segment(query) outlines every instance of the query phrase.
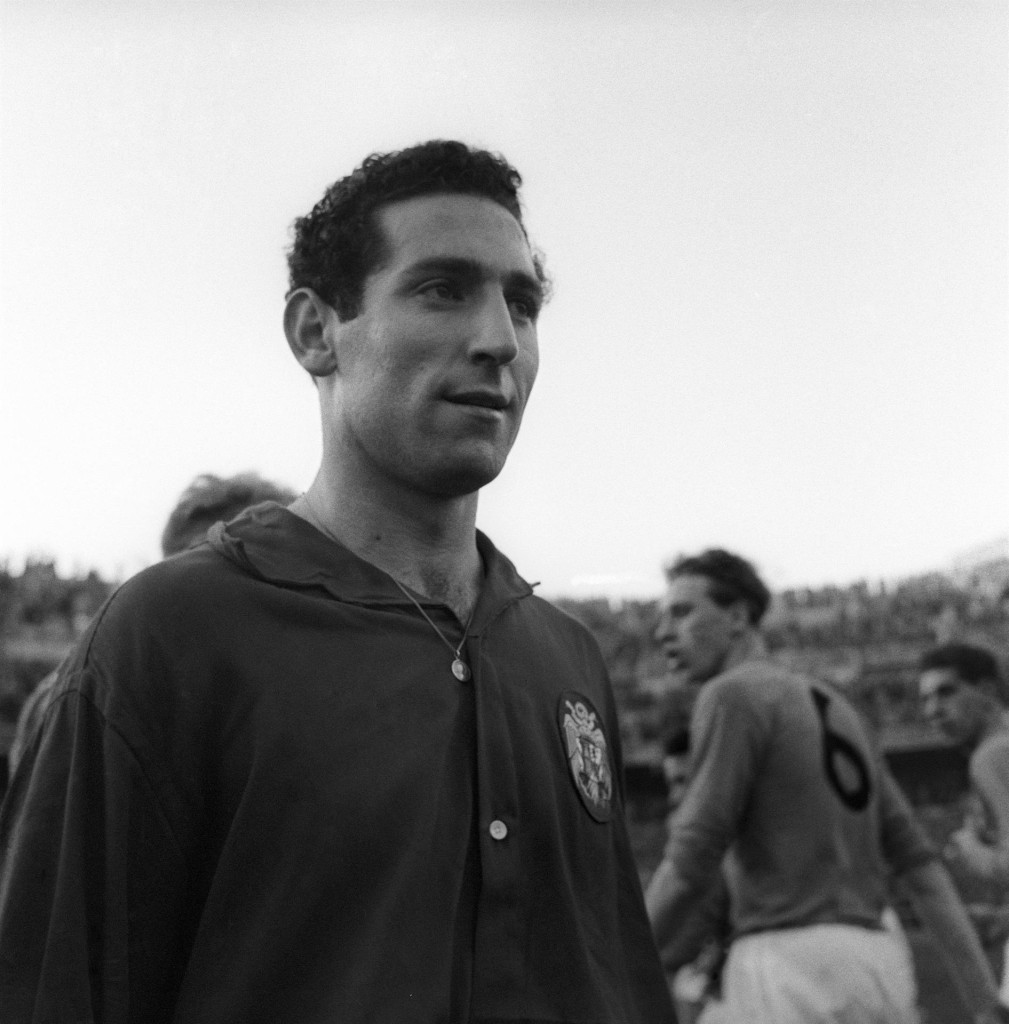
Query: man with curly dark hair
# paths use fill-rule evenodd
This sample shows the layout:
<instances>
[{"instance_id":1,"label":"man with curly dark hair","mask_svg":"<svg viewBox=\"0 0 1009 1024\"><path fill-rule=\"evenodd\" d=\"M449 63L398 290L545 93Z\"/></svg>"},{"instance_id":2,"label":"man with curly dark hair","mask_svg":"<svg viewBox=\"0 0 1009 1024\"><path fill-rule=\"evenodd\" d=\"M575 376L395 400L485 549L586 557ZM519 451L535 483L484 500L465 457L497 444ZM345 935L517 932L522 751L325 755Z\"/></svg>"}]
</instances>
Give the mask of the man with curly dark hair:
<instances>
[{"instance_id":1,"label":"man with curly dark hair","mask_svg":"<svg viewBox=\"0 0 1009 1024\"><path fill-rule=\"evenodd\" d=\"M315 382L322 423L322 459L315 481L289 507L268 503L210 531L209 542L148 569L120 588L62 670L44 725L0 815L0 998L5 1021L242 1022L659 1022L673 1019L625 825L619 730L613 696L599 649L585 629L541 599L475 525L479 490L501 471L516 436L538 367L537 323L546 281L522 224L518 174L503 158L455 142L437 141L368 159L296 224L283 328L293 355Z\"/></svg>"},{"instance_id":2,"label":"man with curly dark hair","mask_svg":"<svg viewBox=\"0 0 1009 1024\"><path fill-rule=\"evenodd\" d=\"M491 153L472 150L460 142L434 140L401 152L372 154L350 175L332 184L310 213L294 221L294 241L288 256L290 289L309 288L336 310L342 320L352 319L358 315L365 278L389 256L388 241L374 215L378 207L426 194L445 192L488 199L507 210L525 234L518 194L522 179L515 169ZM544 286L546 280L540 257L531 254L537 280Z\"/></svg>"}]
</instances>

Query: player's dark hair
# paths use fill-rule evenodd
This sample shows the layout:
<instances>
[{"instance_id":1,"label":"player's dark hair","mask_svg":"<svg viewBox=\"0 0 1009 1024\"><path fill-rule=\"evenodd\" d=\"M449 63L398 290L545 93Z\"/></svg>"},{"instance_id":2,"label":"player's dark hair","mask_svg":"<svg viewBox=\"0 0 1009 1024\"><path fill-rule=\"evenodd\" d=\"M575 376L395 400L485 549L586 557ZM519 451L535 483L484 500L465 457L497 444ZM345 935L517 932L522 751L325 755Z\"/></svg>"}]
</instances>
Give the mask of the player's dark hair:
<instances>
[{"instance_id":1,"label":"player's dark hair","mask_svg":"<svg viewBox=\"0 0 1009 1024\"><path fill-rule=\"evenodd\" d=\"M491 199L512 214L525 234L519 198L521 175L503 157L456 141L434 140L398 151L370 155L349 175L333 183L309 214L294 220L293 241L288 254L289 292L307 286L333 308L342 322L358 316L366 278L388 258L387 243L375 214L380 207L392 202L430 194L463 194ZM539 280L547 284L540 255L534 253L533 260Z\"/></svg>"},{"instance_id":2,"label":"player's dark hair","mask_svg":"<svg viewBox=\"0 0 1009 1024\"><path fill-rule=\"evenodd\" d=\"M749 623L754 626L758 625L770 604L771 593L749 561L724 549L712 548L693 556L680 556L666 570L666 578L670 581L679 576L689 575L704 576L708 581L708 592L714 602L723 608L741 600L746 603Z\"/></svg>"},{"instance_id":3,"label":"player's dark hair","mask_svg":"<svg viewBox=\"0 0 1009 1024\"><path fill-rule=\"evenodd\" d=\"M204 538L208 529L220 520L227 521L254 504L270 500L289 505L297 495L290 489L262 478L254 472L244 472L231 477L222 478L212 474L202 474L196 477L181 495L166 524L161 539L162 550L165 557L182 551Z\"/></svg>"},{"instance_id":4,"label":"player's dark hair","mask_svg":"<svg viewBox=\"0 0 1009 1024\"><path fill-rule=\"evenodd\" d=\"M986 681L1001 682L1001 674L997 660L991 652L979 646L957 642L950 642L930 649L920 659L919 667L922 672L935 669L951 669L966 683L973 685Z\"/></svg>"}]
</instances>

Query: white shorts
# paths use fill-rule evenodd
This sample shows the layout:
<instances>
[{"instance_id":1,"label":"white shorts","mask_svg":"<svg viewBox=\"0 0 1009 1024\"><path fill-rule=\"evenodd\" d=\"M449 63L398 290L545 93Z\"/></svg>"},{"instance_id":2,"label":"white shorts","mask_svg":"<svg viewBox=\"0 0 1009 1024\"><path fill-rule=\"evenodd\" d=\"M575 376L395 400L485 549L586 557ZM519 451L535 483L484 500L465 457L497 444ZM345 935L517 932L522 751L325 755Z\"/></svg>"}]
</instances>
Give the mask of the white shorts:
<instances>
[{"instance_id":1,"label":"white shorts","mask_svg":"<svg viewBox=\"0 0 1009 1024\"><path fill-rule=\"evenodd\" d=\"M726 1024L919 1024L916 981L906 942L892 932L845 925L828 924L762 932L733 941L723 975L723 1011Z\"/></svg>"}]
</instances>

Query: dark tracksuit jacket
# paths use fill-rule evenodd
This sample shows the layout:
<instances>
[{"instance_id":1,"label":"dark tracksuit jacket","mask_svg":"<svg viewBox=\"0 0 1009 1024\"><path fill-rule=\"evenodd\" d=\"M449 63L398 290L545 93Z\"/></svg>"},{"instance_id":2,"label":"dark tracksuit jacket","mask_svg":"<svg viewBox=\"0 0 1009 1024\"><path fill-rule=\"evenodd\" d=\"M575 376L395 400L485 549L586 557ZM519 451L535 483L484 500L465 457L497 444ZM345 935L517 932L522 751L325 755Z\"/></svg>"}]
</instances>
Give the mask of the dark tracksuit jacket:
<instances>
[{"instance_id":1,"label":"dark tracksuit jacket","mask_svg":"<svg viewBox=\"0 0 1009 1024\"><path fill-rule=\"evenodd\" d=\"M462 683L451 674L452 654L388 575L336 544L279 505L266 504L214 529L207 544L143 571L116 591L64 665L44 720L18 767L0 815L0 1018L4 1021L205 1024L502 1021L640 1024L673 1020L624 824L618 722L604 666L594 641L580 625L538 597L482 534L478 538L487 576L463 649L473 677ZM425 609L454 645L463 629L446 606L425 602Z\"/></svg>"}]
</instances>

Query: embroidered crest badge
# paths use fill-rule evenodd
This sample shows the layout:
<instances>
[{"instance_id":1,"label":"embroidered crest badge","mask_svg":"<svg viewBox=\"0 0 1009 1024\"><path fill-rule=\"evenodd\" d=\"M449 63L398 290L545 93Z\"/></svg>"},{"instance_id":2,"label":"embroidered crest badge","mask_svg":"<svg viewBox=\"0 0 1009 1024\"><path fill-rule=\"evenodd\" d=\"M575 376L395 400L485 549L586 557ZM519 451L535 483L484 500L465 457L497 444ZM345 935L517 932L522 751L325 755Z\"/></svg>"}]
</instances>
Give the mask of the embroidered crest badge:
<instances>
[{"instance_id":1,"label":"embroidered crest badge","mask_svg":"<svg viewBox=\"0 0 1009 1024\"><path fill-rule=\"evenodd\" d=\"M583 804L594 819L600 822L610 821L613 784L607 741L600 723L600 717L589 700L578 692L568 691L561 695L558 710L558 722L572 778Z\"/></svg>"}]
</instances>

